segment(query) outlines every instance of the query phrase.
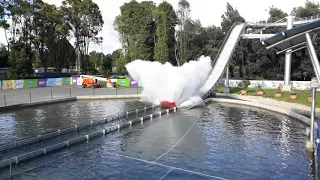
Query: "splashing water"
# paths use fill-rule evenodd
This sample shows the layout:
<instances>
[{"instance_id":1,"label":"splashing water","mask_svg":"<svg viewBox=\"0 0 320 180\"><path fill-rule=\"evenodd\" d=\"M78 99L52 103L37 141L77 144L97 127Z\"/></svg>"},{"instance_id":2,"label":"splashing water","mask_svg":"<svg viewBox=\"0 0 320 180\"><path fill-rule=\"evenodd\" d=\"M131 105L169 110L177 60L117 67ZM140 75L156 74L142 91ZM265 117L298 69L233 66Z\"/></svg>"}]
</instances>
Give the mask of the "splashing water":
<instances>
[{"instance_id":1,"label":"splashing water","mask_svg":"<svg viewBox=\"0 0 320 180\"><path fill-rule=\"evenodd\" d=\"M169 63L162 64L158 62L153 62L140 60L136 60L130 63L125 66L131 77L143 85L143 90L141 96L142 100L146 101L151 103L158 104L163 101L175 102L177 106L187 106L188 102L197 100L201 99L201 94L200 89L206 81L212 69L210 57L206 57L202 56L196 61L190 61L186 63L179 67L173 66Z\"/></svg>"}]
</instances>

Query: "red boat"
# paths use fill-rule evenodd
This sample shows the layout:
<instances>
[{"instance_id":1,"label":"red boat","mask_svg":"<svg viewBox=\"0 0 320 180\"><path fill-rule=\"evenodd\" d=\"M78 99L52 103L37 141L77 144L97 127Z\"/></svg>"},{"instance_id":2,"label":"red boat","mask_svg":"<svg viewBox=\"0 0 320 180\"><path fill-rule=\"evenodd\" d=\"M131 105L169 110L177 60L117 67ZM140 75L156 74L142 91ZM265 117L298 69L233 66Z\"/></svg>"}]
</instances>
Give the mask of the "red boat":
<instances>
[{"instance_id":1,"label":"red boat","mask_svg":"<svg viewBox=\"0 0 320 180\"><path fill-rule=\"evenodd\" d=\"M163 101L161 103L161 107L166 108L171 108L176 107L176 103L175 102Z\"/></svg>"}]
</instances>

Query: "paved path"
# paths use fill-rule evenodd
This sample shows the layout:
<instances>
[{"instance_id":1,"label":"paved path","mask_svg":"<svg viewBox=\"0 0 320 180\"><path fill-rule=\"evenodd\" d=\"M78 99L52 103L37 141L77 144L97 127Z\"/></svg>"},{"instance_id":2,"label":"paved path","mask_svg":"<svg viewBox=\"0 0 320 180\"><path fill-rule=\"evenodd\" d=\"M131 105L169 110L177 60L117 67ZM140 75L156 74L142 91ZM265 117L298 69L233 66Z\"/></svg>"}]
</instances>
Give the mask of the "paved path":
<instances>
[{"instance_id":1,"label":"paved path","mask_svg":"<svg viewBox=\"0 0 320 180\"><path fill-rule=\"evenodd\" d=\"M65 98L79 96L84 96L105 95L120 95L137 94L141 93L142 88L119 88L115 89L111 88L101 88L93 89L89 88L71 87L47 87L45 88L36 88L24 89L6 90L0 91L0 107L18 104L33 102L48 101L46 100Z\"/></svg>"},{"instance_id":2,"label":"paved path","mask_svg":"<svg viewBox=\"0 0 320 180\"><path fill-rule=\"evenodd\" d=\"M303 115L310 117L311 113L311 107L299 104L280 101L268 98L265 98L257 96L247 96L231 94L225 94L217 93L217 97L223 97L228 96L226 97L233 98L248 101L259 103L272 106L278 107L284 109L290 110ZM320 118L320 108L316 108L316 117Z\"/></svg>"}]
</instances>

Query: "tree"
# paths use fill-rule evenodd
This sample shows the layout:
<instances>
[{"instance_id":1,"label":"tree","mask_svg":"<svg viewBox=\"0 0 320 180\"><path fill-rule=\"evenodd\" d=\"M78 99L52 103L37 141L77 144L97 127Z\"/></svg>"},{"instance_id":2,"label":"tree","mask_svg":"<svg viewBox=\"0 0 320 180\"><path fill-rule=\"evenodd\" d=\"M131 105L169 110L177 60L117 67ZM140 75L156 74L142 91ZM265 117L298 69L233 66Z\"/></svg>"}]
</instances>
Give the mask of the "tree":
<instances>
[{"instance_id":1,"label":"tree","mask_svg":"<svg viewBox=\"0 0 320 180\"><path fill-rule=\"evenodd\" d=\"M7 50L5 45L1 44L0 47L0 66L1 68L6 67L8 67L9 55L9 54Z\"/></svg>"},{"instance_id":2,"label":"tree","mask_svg":"<svg viewBox=\"0 0 320 180\"><path fill-rule=\"evenodd\" d=\"M57 45L56 48L50 48L52 49L48 52L48 56L47 59L49 59L50 64L54 67L56 72L61 72L62 68L68 68L73 65L75 64L76 57L76 53L74 48L70 42L65 38L60 39L54 43Z\"/></svg>"},{"instance_id":3,"label":"tree","mask_svg":"<svg viewBox=\"0 0 320 180\"><path fill-rule=\"evenodd\" d=\"M60 71L61 67L57 64L63 64L66 59L63 59L55 60L61 50L62 52L61 47L66 45L66 40L69 34L70 27L64 21L64 17L63 12L54 5L52 5L45 3L41 3L37 12L35 12L33 20L33 33L35 38L32 41L34 47L37 53L37 57L40 59L41 64L44 68L44 72L46 73L49 61L44 56L45 51L50 51L50 55L54 60L52 60L54 66L58 68L57 70ZM69 48L65 49L66 55L70 49ZM56 61L60 61L59 63Z\"/></svg>"},{"instance_id":4,"label":"tree","mask_svg":"<svg viewBox=\"0 0 320 180\"><path fill-rule=\"evenodd\" d=\"M245 19L239 14L238 10L234 9L229 2L228 4L227 2L227 11L221 16L222 18L221 26L224 34L225 33L226 34L234 23L239 22L245 22Z\"/></svg>"},{"instance_id":5,"label":"tree","mask_svg":"<svg viewBox=\"0 0 320 180\"><path fill-rule=\"evenodd\" d=\"M20 41L16 41L18 42L11 43L11 49L9 57L9 64L10 66L8 70L8 77L12 79L21 79L32 76L33 74L32 61L33 57L33 53L30 45Z\"/></svg>"},{"instance_id":6,"label":"tree","mask_svg":"<svg viewBox=\"0 0 320 180\"><path fill-rule=\"evenodd\" d=\"M111 54L107 54L103 59L102 66L103 72L106 74L108 74L112 72L112 63L113 61L112 56Z\"/></svg>"},{"instance_id":7,"label":"tree","mask_svg":"<svg viewBox=\"0 0 320 180\"><path fill-rule=\"evenodd\" d=\"M75 45L77 53L77 61L76 65L78 70L80 70L79 67L83 67L84 63L84 56L88 54L89 46L91 42L97 43L101 43L102 39L103 38L97 37L98 34L102 29L104 22L102 18L101 12L97 4L89 0L63 0L61 8L64 14L65 20L71 28L72 35L75 37Z\"/></svg>"},{"instance_id":8,"label":"tree","mask_svg":"<svg viewBox=\"0 0 320 180\"><path fill-rule=\"evenodd\" d=\"M179 22L178 25L179 25L178 38L178 46L179 58L180 64L184 64L183 63L188 61L187 56L187 50L188 38L187 40L188 33L186 29L186 25L187 23L190 19L190 14L191 10L190 9L190 5L188 1L186 0L179 0L178 5L178 9L177 14Z\"/></svg>"},{"instance_id":9,"label":"tree","mask_svg":"<svg viewBox=\"0 0 320 180\"><path fill-rule=\"evenodd\" d=\"M168 3L167 2L163 2L159 4L155 13L156 38L156 43L154 51L154 59L159 62L164 63L169 62L175 65L177 64L175 58L175 51L174 47L175 43L175 27L177 23L177 17L172 6Z\"/></svg>"},{"instance_id":10,"label":"tree","mask_svg":"<svg viewBox=\"0 0 320 180\"><path fill-rule=\"evenodd\" d=\"M155 29L154 16L153 14L156 8L155 4L151 1L144 1L140 3L134 0L133 0L128 3L126 3L120 7L121 15L117 16L114 22L115 31L116 29L120 35L120 40L125 51L125 57L126 55L129 62L136 59L150 60L153 61L154 54L155 38Z\"/></svg>"},{"instance_id":11,"label":"tree","mask_svg":"<svg viewBox=\"0 0 320 180\"><path fill-rule=\"evenodd\" d=\"M9 43L6 32L7 28L8 30L10 26L8 23L6 17L7 19L7 15L6 11L9 9L7 9L7 5L8 5L6 1L2 0L4 1L0 1L0 28L3 28L4 30L5 35L8 45Z\"/></svg>"},{"instance_id":12,"label":"tree","mask_svg":"<svg viewBox=\"0 0 320 180\"><path fill-rule=\"evenodd\" d=\"M319 3L312 2L307 0L305 3L305 5L303 8L302 6L294 8L292 11L292 13L294 16L302 18L303 17L308 17L316 15L319 15L320 13L320 7Z\"/></svg>"},{"instance_id":13,"label":"tree","mask_svg":"<svg viewBox=\"0 0 320 180\"><path fill-rule=\"evenodd\" d=\"M274 22L284 18L288 16L288 14L283 11L282 10L277 8L273 6L269 8L269 16L268 21L270 22Z\"/></svg>"}]
</instances>

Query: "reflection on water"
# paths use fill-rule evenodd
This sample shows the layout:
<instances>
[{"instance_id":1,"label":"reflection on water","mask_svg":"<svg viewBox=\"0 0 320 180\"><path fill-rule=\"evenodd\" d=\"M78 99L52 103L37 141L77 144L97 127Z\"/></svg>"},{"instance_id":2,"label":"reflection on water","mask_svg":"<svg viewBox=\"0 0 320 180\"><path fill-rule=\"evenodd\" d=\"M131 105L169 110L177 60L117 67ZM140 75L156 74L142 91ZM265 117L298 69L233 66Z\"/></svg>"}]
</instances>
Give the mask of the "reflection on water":
<instances>
[{"instance_id":1,"label":"reflection on water","mask_svg":"<svg viewBox=\"0 0 320 180\"><path fill-rule=\"evenodd\" d=\"M134 100L96 100L94 101L83 101L71 102L47 105L31 108L22 109L15 111L8 112L0 114L1 117L0 122L0 144L6 143L8 142L27 137L34 136L41 133L50 131L69 126L80 123L87 122L93 120L99 120L107 116L108 116L127 111L146 106L147 104Z\"/></svg>"},{"instance_id":2,"label":"reflection on water","mask_svg":"<svg viewBox=\"0 0 320 180\"><path fill-rule=\"evenodd\" d=\"M120 131L102 138L98 138L80 146L71 148L74 152L86 146L87 149L54 162L39 167L21 175L26 179L36 179L44 176L48 179L67 179L71 177L75 179L159 179L168 172L165 179L210 179L200 174L229 179L278 179L282 180L293 179L314 179L314 165L305 150L305 138L304 131L306 126L300 122L282 115L252 108L223 104L210 104L206 107L193 109L167 119L163 118L157 121L149 121ZM187 171L172 169L152 163L137 160L139 159L146 160L169 166L183 169Z\"/></svg>"},{"instance_id":3,"label":"reflection on water","mask_svg":"<svg viewBox=\"0 0 320 180\"><path fill-rule=\"evenodd\" d=\"M254 108L244 108L239 106L229 105L209 105L206 110L209 115L204 117L198 127L206 144L210 147L210 152L207 152L207 157L213 162L220 160L228 165L223 167L225 170L230 172L230 177L233 177L232 172L239 177L254 179L308 179L308 176L314 176L314 171L310 171L311 161L305 151L305 137L304 132L306 125L284 116L266 111L258 110Z\"/></svg>"}]
</instances>

